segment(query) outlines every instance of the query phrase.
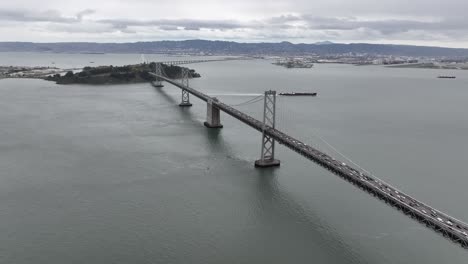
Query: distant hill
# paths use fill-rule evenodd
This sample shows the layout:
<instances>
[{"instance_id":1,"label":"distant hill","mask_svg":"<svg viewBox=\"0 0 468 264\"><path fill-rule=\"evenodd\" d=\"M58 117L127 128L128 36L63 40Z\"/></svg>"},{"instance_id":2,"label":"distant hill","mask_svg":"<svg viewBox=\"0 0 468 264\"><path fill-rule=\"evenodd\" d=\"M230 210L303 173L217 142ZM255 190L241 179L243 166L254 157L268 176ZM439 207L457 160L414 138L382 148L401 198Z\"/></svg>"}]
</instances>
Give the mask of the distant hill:
<instances>
[{"instance_id":1,"label":"distant hill","mask_svg":"<svg viewBox=\"0 0 468 264\"><path fill-rule=\"evenodd\" d=\"M335 44L335 43L328 41L323 41L314 43L316 45L328 45Z\"/></svg>"},{"instance_id":2,"label":"distant hill","mask_svg":"<svg viewBox=\"0 0 468 264\"><path fill-rule=\"evenodd\" d=\"M90 43L86 42L64 43L43 43L21 42L0 42L0 52L43 52L66 53L178 53L182 52L187 53L201 53L243 55L290 55L313 54L325 55L330 54L363 53L385 55L408 56L449 57L468 57L468 49L461 49L434 47L401 45L369 44L362 43L344 44L339 44L326 41L313 44L294 44L289 42L271 43L243 43L223 41L193 40L186 40L184 41L162 41L146 42L124 43Z\"/></svg>"}]
</instances>

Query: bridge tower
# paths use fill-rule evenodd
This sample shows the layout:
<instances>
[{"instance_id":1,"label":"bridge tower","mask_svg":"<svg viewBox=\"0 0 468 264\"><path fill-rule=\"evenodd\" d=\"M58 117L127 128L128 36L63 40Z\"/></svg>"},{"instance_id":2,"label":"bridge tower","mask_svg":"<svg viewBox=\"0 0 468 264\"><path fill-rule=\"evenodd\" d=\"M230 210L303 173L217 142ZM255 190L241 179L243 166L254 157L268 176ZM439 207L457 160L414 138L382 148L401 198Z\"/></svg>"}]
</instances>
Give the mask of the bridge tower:
<instances>
[{"instance_id":1,"label":"bridge tower","mask_svg":"<svg viewBox=\"0 0 468 264\"><path fill-rule=\"evenodd\" d=\"M162 63L156 63L155 66L155 74L161 76L162 76L163 71L162 67ZM156 80L153 84L154 87L161 88L165 86L162 84L162 80L160 78L156 78Z\"/></svg>"},{"instance_id":2,"label":"bridge tower","mask_svg":"<svg viewBox=\"0 0 468 264\"><path fill-rule=\"evenodd\" d=\"M209 128L222 128L223 126L220 121L220 110L215 105L217 101L218 103L218 99L213 97L213 98L208 100L207 103L207 115L206 122L204 122L204 125Z\"/></svg>"},{"instance_id":3,"label":"bridge tower","mask_svg":"<svg viewBox=\"0 0 468 264\"><path fill-rule=\"evenodd\" d=\"M259 167L262 168L280 166L280 161L275 159L274 155L275 153L275 140L271 137L266 134L266 131L270 128L275 128L276 110L276 91L268 90L270 91L265 91L264 100L264 111L263 120L262 137L261 154L261 158L255 162L255 167Z\"/></svg>"},{"instance_id":4,"label":"bridge tower","mask_svg":"<svg viewBox=\"0 0 468 264\"><path fill-rule=\"evenodd\" d=\"M178 105L181 107L191 107L192 105L190 102L189 92L187 90L183 89L182 88L181 103ZM189 87L189 78L190 74L188 68L182 68L182 77L181 81L183 86Z\"/></svg>"}]
</instances>

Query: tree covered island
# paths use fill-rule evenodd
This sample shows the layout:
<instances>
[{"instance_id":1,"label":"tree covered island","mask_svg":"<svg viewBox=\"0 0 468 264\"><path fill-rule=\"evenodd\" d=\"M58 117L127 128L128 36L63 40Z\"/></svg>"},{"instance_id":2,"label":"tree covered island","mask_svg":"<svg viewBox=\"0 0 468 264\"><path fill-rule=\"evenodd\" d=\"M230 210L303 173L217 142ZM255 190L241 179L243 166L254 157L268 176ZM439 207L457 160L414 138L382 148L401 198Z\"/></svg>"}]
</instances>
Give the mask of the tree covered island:
<instances>
[{"instance_id":1,"label":"tree covered island","mask_svg":"<svg viewBox=\"0 0 468 264\"><path fill-rule=\"evenodd\" d=\"M156 81L155 77L149 74L150 72L154 72L156 63L153 62L148 64L141 64L121 66L112 66L84 67L82 71L76 73L69 71L63 75L57 74L45 77L45 80L54 81L58 84L115 84L136 83ZM162 64L162 71L168 78L175 79L182 78L183 67L171 65ZM196 78L200 77L200 74L196 73L194 69L189 69L189 78Z\"/></svg>"}]
</instances>

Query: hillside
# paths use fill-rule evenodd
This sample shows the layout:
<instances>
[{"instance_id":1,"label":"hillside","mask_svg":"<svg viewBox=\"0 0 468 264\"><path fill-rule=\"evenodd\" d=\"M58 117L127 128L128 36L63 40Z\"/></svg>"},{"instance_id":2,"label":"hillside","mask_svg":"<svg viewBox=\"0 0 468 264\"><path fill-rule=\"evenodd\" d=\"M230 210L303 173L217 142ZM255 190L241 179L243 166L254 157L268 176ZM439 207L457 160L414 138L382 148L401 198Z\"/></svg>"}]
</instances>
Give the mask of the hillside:
<instances>
[{"instance_id":1,"label":"hillside","mask_svg":"<svg viewBox=\"0 0 468 264\"><path fill-rule=\"evenodd\" d=\"M468 49L459 49L435 47L400 45L368 44L363 43L345 44L339 44L328 42L321 42L313 44L294 44L289 42L271 43L243 43L223 41L193 40L187 40L185 41L166 41L123 43L90 43L86 42L68 43L43 43L21 42L0 42L0 52L42 52L65 53L193 53L227 54L236 55L285 55L316 54L320 55L354 53L364 53L375 55L416 56L439 57L468 57Z\"/></svg>"},{"instance_id":2,"label":"hillside","mask_svg":"<svg viewBox=\"0 0 468 264\"><path fill-rule=\"evenodd\" d=\"M64 75L57 74L52 76L45 77L44 80L53 81L59 84L114 84L135 83L156 81L155 77L151 76L149 72L153 71L155 66L153 62L149 64L143 64L120 66L110 66L86 67L80 72L75 73L71 71L68 72ZM179 66L171 66L163 64L162 65L164 73L171 79L176 79L181 78L183 68ZM189 78L197 78L201 76L193 70L189 70Z\"/></svg>"}]
</instances>

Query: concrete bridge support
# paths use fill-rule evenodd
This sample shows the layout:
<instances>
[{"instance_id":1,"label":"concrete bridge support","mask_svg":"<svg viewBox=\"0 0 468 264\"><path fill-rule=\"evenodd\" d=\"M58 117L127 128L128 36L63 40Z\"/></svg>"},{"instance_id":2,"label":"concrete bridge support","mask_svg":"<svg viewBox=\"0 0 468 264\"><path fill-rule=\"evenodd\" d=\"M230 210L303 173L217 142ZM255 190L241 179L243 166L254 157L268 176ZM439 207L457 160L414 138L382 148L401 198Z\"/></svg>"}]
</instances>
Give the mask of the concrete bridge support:
<instances>
[{"instance_id":1,"label":"concrete bridge support","mask_svg":"<svg viewBox=\"0 0 468 264\"><path fill-rule=\"evenodd\" d=\"M219 101L215 98L211 99L213 100L208 100L207 103L207 115L206 122L204 122L204 125L209 128L222 128L223 126L220 121L220 110L216 107L213 105L213 101Z\"/></svg>"},{"instance_id":2,"label":"concrete bridge support","mask_svg":"<svg viewBox=\"0 0 468 264\"><path fill-rule=\"evenodd\" d=\"M264 107L263 128L262 139L261 154L261 158L255 162L255 167L263 168L280 166L280 161L275 159L275 139L267 135L266 135L265 131L270 128L275 128L276 106L276 91L270 91L265 91L264 102Z\"/></svg>"}]
</instances>

